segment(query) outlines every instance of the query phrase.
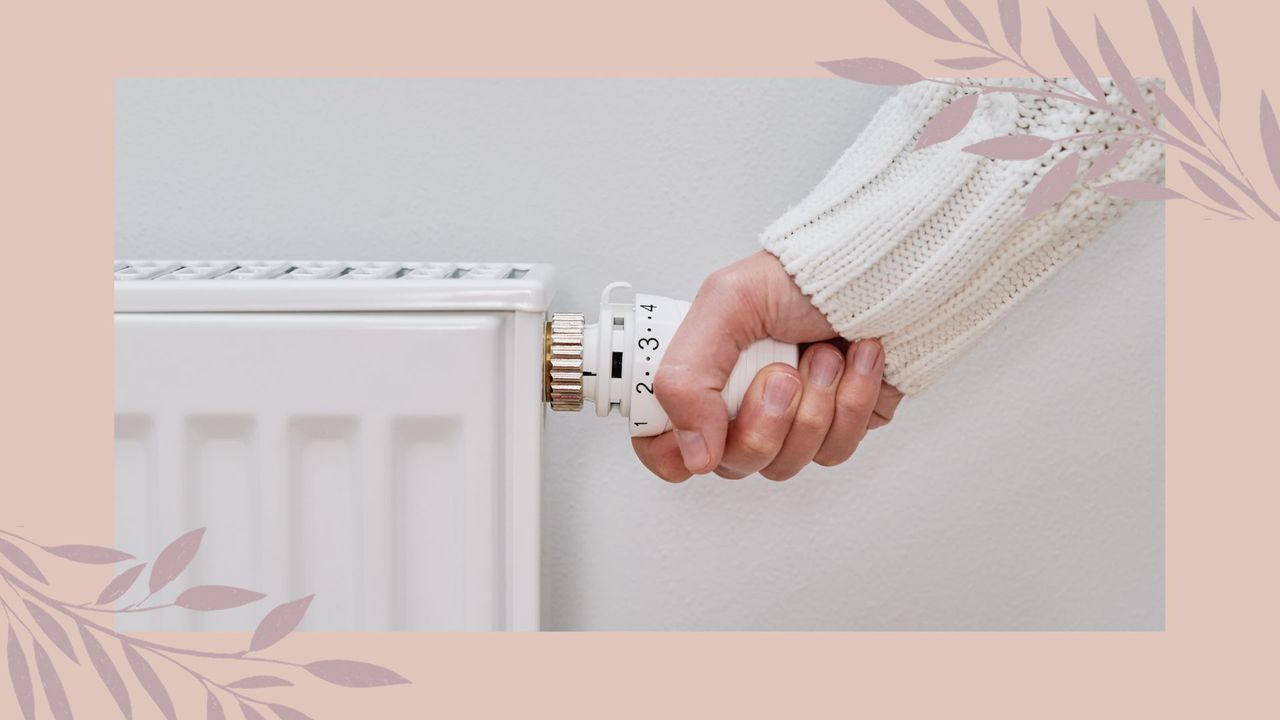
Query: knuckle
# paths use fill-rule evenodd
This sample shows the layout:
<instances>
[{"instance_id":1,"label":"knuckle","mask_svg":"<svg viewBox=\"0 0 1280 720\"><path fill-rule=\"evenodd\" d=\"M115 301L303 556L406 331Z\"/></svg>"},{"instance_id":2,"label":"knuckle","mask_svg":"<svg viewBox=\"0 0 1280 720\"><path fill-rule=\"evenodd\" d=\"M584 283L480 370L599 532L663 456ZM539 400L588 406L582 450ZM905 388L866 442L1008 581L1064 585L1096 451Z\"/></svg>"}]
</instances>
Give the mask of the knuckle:
<instances>
[{"instance_id":1,"label":"knuckle","mask_svg":"<svg viewBox=\"0 0 1280 720\"><path fill-rule=\"evenodd\" d=\"M832 465L840 465L840 460L837 460L835 455L832 455L831 452L823 451L819 451L818 454L813 456L814 465L821 465L825 468L831 468Z\"/></svg>"},{"instance_id":2,"label":"knuckle","mask_svg":"<svg viewBox=\"0 0 1280 720\"><path fill-rule=\"evenodd\" d=\"M824 452L820 452L814 459L814 463L824 467L831 467L840 464L844 460L833 454Z\"/></svg>"},{"instance_id":3,"label":"knuckle","mask_svg":"<svg viewBox=\"0 0 1280 720\"><path fill-rule=\"evenodd\" d=\"M874 407L874 398L868 398L864 392L844 392L839 395L837 401L838 411L844 414L848 417L865 419L870 415Z\"/></svg>"},{"instance_id":4,"label":"knuckle","mask_svg":"<svg viewBox=\"0 0 1280 720\"><path fill-rule=\"evenodd\" d=\"M700 294L705 293L709 295L714 295L733 290L737 286L738 274L727 268L722 268L711 273L704 280L699 291Z\"/></svg>"},{"instance_id":5,"label":"knuckle","mask_svg":"<svg viewBox=\"0 0 1280 720\"><path fill-rule=\"evenodd\" d=\"M795 417L792 424L793 429L807 435L824 433L828 430L831 420L830 416L824 413L806 410L802 407Z\"/></svg>"},{"instance_id":6,"label":"knuckle","mask_svg":"<svg viewBox=\"0 0 1280 720\"><path fill-rule=\"evenodd\" d=\"M655 376L653 384L654 394L659 403L665 407L667 402L679 399L688 395L693 387L692 378L679 367L662 368Z\"/></svg>"},{"instance_id":7,"label":"knuckle","mask_svg":"<svg viewBox=\"0 0 1280 720\"><path fill-rule=\"evenodd\" d=\"M830 467L842 464L850 459L855 453L862 437L857 437L847 441L824 445L814 457L814 462L825 467Z\"/></svg>"},{"instance_id":8,"label":"knuckle","mask_svg":"<svg viewBox=\"0 0 1280 720\"><path fill-rule=\"evenodd\" d=\"M672 484L678 484L683 482L692 476L685 468L666 467L659 473L659 477L665 481Z\"/></svg>"},{"instance_id":9,"label":"knuckle","mask_svg":"<svg viewBox=\"0 0 1280 720\"><path fill-rule=\"evenodd\" d=\"M778 468L771 466L763 469L758 473L770 481L779 482L789 480L797 474L796 470L789 468Z\"/></svg>"},{"instance_id":10,"label":"knuckle","mask_svg":"<svg viewBox=\"0 0 1280 720\"><path fill-rule=\"evenodd\" d=\"M737 443L740 450L749 457L757 459L764 458L770 458L777 452L779 445L775 440L767 435L757 432L744 432L740 436Z\"/></svg>"}]
</instances>

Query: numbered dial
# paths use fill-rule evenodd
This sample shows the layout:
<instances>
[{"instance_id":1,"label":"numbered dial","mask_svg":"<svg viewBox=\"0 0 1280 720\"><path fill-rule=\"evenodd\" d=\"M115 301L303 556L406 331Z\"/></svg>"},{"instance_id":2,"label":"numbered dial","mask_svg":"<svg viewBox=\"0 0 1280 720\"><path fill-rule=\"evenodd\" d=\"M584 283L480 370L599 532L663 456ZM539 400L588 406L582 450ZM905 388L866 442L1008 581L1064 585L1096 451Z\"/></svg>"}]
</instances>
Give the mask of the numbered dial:
<instances>
[{"instance_id":1,"label":"numbered dial","mask_svg":"<svg viewBox=\"0 0 1280 720\"><path fill-rule=\"evenodd\" d=\"M670 429L669 419L657 401L653 391L653 382L672 337L690 308L689 302L640 293L635 296L633 315L636 329L629 387L631 398L628 416L631 436L655 436Z\"/></svg>"},{"instance_id":2,"label":"numbered dial","mask_svg":"<svg viewBox=\"0 0 1280 720\"><path fill-rule=\"evenodd\" d=\"M672 338L689 310L689 302L638 292L631 301L615 302L612 296L631 287L625 283L612 283L602 293L599 322L586 326L583 338L583 391L585 398L595 404L597 414L603 416L615 408L626 418L631 436L656 436L672 428L669 419L654 395L653 382ZM723 391L730 418L735 416L748 387L758 370L772 363L781 362L795 366L799 358L796 345L766 339L753 344L742 353Z\"/></svg>"}]
</instances>

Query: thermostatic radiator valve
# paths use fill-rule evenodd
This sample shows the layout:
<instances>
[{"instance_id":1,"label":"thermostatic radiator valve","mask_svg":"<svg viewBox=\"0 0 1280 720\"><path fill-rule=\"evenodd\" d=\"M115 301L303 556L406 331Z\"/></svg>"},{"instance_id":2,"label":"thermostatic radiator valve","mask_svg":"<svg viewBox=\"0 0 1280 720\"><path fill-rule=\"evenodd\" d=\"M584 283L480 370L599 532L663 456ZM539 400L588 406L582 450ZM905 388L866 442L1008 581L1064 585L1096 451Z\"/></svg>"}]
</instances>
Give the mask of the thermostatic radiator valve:
<instances>
[{"instance_id":1,"label":"thermostatic radiator valve","mask_svg":"<svg viewBox=\"0 0 1280 720\"><path fill-rule=\"evenodd\" d=\"M545 394L554 411L581 411L584 399L593 403L598 416L607 416L615 407L628 421L632 437L656 436L672 428L668 418L654 396L653 381L669 343L690 308L689 302L636 292L633 301L613 301L614 293L632 288L627 282L614 282L603 289L597 322L588 324L581 313L554 313L546 328ZM798 346L766 338L753 344L742 353L723 392L730 417L734 417L751 382L761 368L779 361L796 367L798 360Z\"/></svg>"}]
</instances>

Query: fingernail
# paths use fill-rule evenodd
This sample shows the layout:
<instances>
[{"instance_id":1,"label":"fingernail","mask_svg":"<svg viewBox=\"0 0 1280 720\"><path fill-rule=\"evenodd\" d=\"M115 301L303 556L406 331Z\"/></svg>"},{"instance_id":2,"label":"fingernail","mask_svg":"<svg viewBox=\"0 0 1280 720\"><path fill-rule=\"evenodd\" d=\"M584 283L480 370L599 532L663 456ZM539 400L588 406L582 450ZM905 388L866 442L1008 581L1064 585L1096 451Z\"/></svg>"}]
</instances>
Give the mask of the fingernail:
<instances>
[{"instance_id":1,"label":"fingernail","mask_svg":"<svg viewBox=\"0 0 1280 720\"><path fill-rule=\"evenodd\" d=\"M799 387L799 381L793 376L785 372L775 372L768 377L764 390L764 405L766 414L773 416L783 415L789 407Z\"/></svg>"},{"instance_id":2,"label":"fingernail","mask_svg":"<svg viewBox=\"0 0 1280 720\"><path fill-rule=\"evenodd\" d=\"M692 472L700 471L708 462L709 458L705 441L699 432L691 431L675 430L678 445L684 462L687 469Z\"/></svg>"},{"instance_id":3,"label":"fingernail","mask_svg":"<svg viewBox=\"0 0 1280 720\"><path fill-rule=\"evenodd\" d=\"M810 376L815 385L819 387L829 387L834 383L843 363L843 359L839 353L832 349L818 350L813 357Z\"/></svg>"},{"instance_id":4,"label":"fingernail","mask_svg":"<svg viewBox=\"0 0 1280 720\"><path fill-rule=\"evenodd\" d=\"M878 343L863 340L859 344L855 353L854 364L856 369L860 374L869 375L874 372L880 353L880 348Z\"/></svg>"}]
</instances>

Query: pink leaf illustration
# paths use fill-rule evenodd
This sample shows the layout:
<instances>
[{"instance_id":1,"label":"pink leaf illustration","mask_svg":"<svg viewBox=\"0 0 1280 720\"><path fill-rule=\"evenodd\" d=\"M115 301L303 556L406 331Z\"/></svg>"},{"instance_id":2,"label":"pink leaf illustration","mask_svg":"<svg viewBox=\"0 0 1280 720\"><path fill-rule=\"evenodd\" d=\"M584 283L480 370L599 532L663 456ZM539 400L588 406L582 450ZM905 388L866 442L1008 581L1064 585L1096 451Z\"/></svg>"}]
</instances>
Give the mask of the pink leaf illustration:
<instances>
[{"instance_id":1,"label":"pink leaf illustration","mask_svg":"<svg viewBox=\"0 0 1280 720\"><path fill-rule=\"evenodd\" d=\"M1135 139L1124 139L1107 148L1093 163L1084 175L1082 181L1088 183L1098 179L1108 171L1117 165L1136 143Z\"/></svg>"},{"instance_id":2,"label":"pink leaf illustration","mask_svg":"<svg viewBox=\"0 0 1280 720\"><path fill-rule=\"evenodd\" d=\"M249 705L242 701L239 701L239 707L243 716L244 720L267 720L258 711Z\"/></svg>"},{"instance_id":3,"label":"pink leaf illustration","mask_svg":"<svg viewBox=\"0 0 1280 720\"><path fill-rule=\"evenodd\" d=\"M302 598L282 604L273 609L261 620L252 637L249 648L251 652L259 651L277 643L296 628L306 613L314 595L309 595Z\"/></svg>"},{"instance_id":4,"label":"pink leaf illustration","mask_svg":"<svg viewBox=\"0 0 1280 720\"><path fill-rule=\"evenodd\" d=\"M952 14L960 24L967 31L977 39L985 43L989 43L989 40L982 25L962 0L946 0L947 5Z\"/></svg>"},{"instance_id":5,"label":"pink leaf illustration","mask_svg":"<svg viewBox=\"0 0 1280 720\"><path fill-rule=\"evenodd\" d=\"M965 127L970 120L975 110L979 98L979 94L968 94L942 108L928 123L922 132L916 144L914 150L918 150L953 138Z\"/></svg>"},{"instance_id":6,"label":"pink leaf illustration","mask_svg":"<svg viewBox=\"0 0 1280 720\"><path fill-rule=\"evenodd\" d=\"M131 700L126 687L114 664L102 646L93 636L86 626L80 625L80 631L81 639L91 663L124 717L128 720L132 718Z\"/></svg>"},{"instance_id":7,"label":"pink leaf illustration","mask_svg":"<svg viewBox=\"0 0 1280 720\"><path fill-rule=\"evenodd\" d=\"M940 59L934 60L939 64L952 69L963 70L979 69L999 62L1000 58L977 56L972 57L967 57Z\"/></svg>"},{"instance_id":8,"label":"pink leaf illustration","mask_svg":"<svg viewBox=\"0 0 1280 720\"><path fill-rule=\"evenodd\" d=\"M1069 192L1075 181L1080 162L1079 153L1072 153L1048 170L1030 193L1023 215L1024 218L1030 218L1047 210L1062 199Z\"/></svg>"},{"instance_id":9,"label":"pink leaf illustration","mask_svg":"<svg viewBox=\"0 0 1280 720\"><path fill-rule=\"evenodd\" d=\"M1261 96L1260 107L1260 131L1265 155L1274 181L1280 188L1280 127L1277 123L1277 117L1264 90Z\"/></svg>"},{"instance_id":10,"label":"pink leaf illustration","mask_svg":"<svg viewBox=\"0 0 1280 720\"><path fill-rule=\"evenodd\" d=\"M1157 104L1165 116L1168 123L1181 133L1185 137L1203 146L1203 140L1193 123L1174 100L1158 85L1151 85L1152 89L1156 97Z\"/></svg>"},{"instance_id":11,"label":"pink leaf illustration","mask_svg":"<svg viewBox=\"0 0 1280 720\"><path fill-rule=\"evenodd\" d=\"M112 548L88 545L71 544L44 548L47 552L71 561L89 564L110 564L134 558L134 556Z\"/></svg>"},{"instance_id":12,"label":"pink leaf illustration","mask_svg":"<svg viewBox=\"0 0 1280 720\"><path fill-rule=\"evenodd\" d=\"M50 711L55 720L72 720L73 716L68 699L60 679L50 658L41 645L33 641L33 650L37 669Z\"/></svg>"},{"instance_id":13,"label":"pink leaf illustration","mask_svg":"<svg viewBox=\"0 0 1280 720\"><path fill-rule=\"evenodd\" d=\"M240 689L250 689L274 687L287 686L292 686L293 683L280 677L265 675L254 676L246 677L228 684L226 687Z\"/></svg>"},{"instance_id":14,"label":"pink leaf illustration","mask_svg":"<svg viewBox=\"0 0 1280 720\"><path fill-rule=\"evenodd\" d=\"M1184 98L1194 106L1195 102L1195 95L1184 53L1174 26L1167 13L1158 0L1148 0L1149 8L1160 46L1170 73Z\"/></svg>"},{"instance_id":15,"label":"pink leaf illustration","mask_svg":"<svg viewBox=\"0 0 1280 720\"><path fill-rule=\"evenodd\" d=\"M860 82L883 85L907 85L924 80L923 76L910 68L889 60L877 58L853 58L820 62L819 65L838 76Z\"/></svg>"},{"instance_id":16,"label":"pink leaf illustration","mask_svg":"<svg viewBox=\"0 0 1280 720\"><path fill-rule=\"evenodd\" d=\"M1066 67L1071 68L1071 73L1096 99L1106 102L1107 98L1102 86L1092 68L1071 39L1061 25L1053 15L1053 9L1048 14L1048 23L1053 30L1053 40L1066 63Z\"/></svg>"},{"instance_id":17,"label":"pink leaf illustration","mask_svg":"<svg viewBox=\"0 0 1280 720\"><path fill-rule=\"evenodd\" d=\"M1220 102L1221 98L1219 73L1213 51L1202 23L1195 9L1193 7L1193 45L1196 58L1197 69L1201 85L1211 110L1216 118L1220 118Z\"/></svg>"},{"instance_id":18,"label":"pink leaf illustration","mask_svg":"<svg viewBox=\"0 0 1280 720\"><path fill-rule=\"evenodd\" d=\"M225 713L219 701L212 691L207 691L206 710L206 716L207 720L225 720Z\"/></svg>"},{"instance_id":19,"label":"pink leaf illustration","mask_svg":"<svg viewBox=\"0 0 1280 720\"><path fill-rule=\"evenodd\" d=\"M69 637L63 627L44 609L28 600L24 600L25 606L37 625L42 631L69 659L78 664L78 660L75 654Z\"/></svg>"},{"instance_id":20,"label":"pink leaf illustration","mask_svg":"<svg viewBox=\"0 0 1280 720\"><path fill-rule=\"evenodd\" d=\"M43 584L47 584L47 580L31 558L23 551L15 545L0 537L0 553L25 574Z\"/></svg>"},{"instance_id":21,"label":"pink leaf illustration","mask_svg":"<svg viewBox=\"0 0 1280 720\"><path fill-rule=\"evenodd\" d=\"M23 716L24 720L34 720L35 716L34 703L34 695L29 665L12 625L8 626L7 649L7 664L11 683L13 687L15 696Z\"/></svg>"},{"instance_id":22,"label":"pink leaf illustration","mask_svg":"<svg viewBox=\"0 0 1280 720\"><path fill-rule=\"evenodd\" d=\"M1161 200L1182 199L1183 195L1164 186L1142 181L1121 181L1097 186L1097 190L1119 198L1142 201L1147 200Z\"/></svg>"},{"instance_id":23,"label":"pink leaf illustration","mask_svg":"<svg viewBox=\"0 0 1280 720\"><path fill-rule=\"evenodd\" d=\"M916 0L885 0L891 7L908 22L926 33L943 40L952 41L959 41L958 37L936 16Z\"/></svg>"},{"instance_id":24,"label":"pink leaf illustration","mask_svg":"<svg viewBox=\"0 0 1280 720\"><path fill-rule=\"evenodd\" d=\"M999 0L998 8L1001 25L1008 43L1015 53L1020 54L1021 50L1021 28L1020 5L1018 0Z\"/></svg>"},{"instance_id":25,"label":"pink leaf illustration","mask_svg":"<svg viewBox=\"0 0 1280 720\"><path fill-rule=\"evenodd\" d=\"M124 571L114 578L104 589L95 602L95 605L103 605L113 602L125 594L133 585L146 567L146 563L141 563Z\"/></svg>"},{"instance_id":26,"label":"pink leaf illustration","mask_svg":"<svg viewBox=\"0 0 1280 720\"><path fill-rule=\"evenodd\" d=\"M1215 181L1198 168L1183 161L1180 165L1205 196L1224 207L1230 208L1242 213L1244 212L1237 202Z\"/></svg>"},{"instance_id":27,"label":"pink leaf illustration","mask_svg":"<svg viewBox=\"0 0 1280 720\"><path fill-rule=\"evenodd\" d=\"M149 581L149 588L151 593L156 593L180 574L188 565L194 557L199 548L205 529L200 528L186 533L169 544L159 555L153 563Z\"/></svg>"},{"instance_id":28,"label":"pink leaf illustration","mask_svg":"<svg viewBox=\"0 0 1280 720\"><path fill-rule=\"evenodd\" d=\"M303 667L313 675L327 682L344 687L360 688L375 687L410 683L407 679L388 669L368 663L340 659L316 661L307 664Z\"/></svg>"},{"instance_id":29,"label":"pink leaf illustration","mask_svg":"<svg viewBox=\"0 0 1280 720\"><path fill-rule=\"evenodd\" d=\"M1097 100L1105 102L1105 93L1096 75L1086 59L1057 20L1053 13L1049 10L1050 23L1055 42L1061 54L1074 75Z\"/></svg>"},{"instance_id":30,"label":"pink leaf illustration","mask_svg":"<svg viewBox=\"0 0 1280 720\"><path fill-rule=\"evenodd\" d=\"M231 586L215 585L205 585L190 588L180 593L174 602L177 606L196 611L213 611L229 609L242 606L266 597L261 593Z\"/></svg>"},{"instance_id":31,"label":"pink leaf illustration","mask_svg":"<svg viewBox=\"0 0 1280 720\"><path fill-rule=\"evenodd\" d=\"M1034 135L1025 134L1002 136L985 140L963 148L965 152L981 155L992 159L1005 160L1026 160L1039 157L1045 153L1054 145L1054 141Z\"/></svg>"},{"instance_id":32,"label":"pink leaf illustration","mask_svg":"<svg viewBox=\"0 0 1280 720\"><path fill-rule=\"evenodd\" d=\"M166 720L176 720L175 708L162 682L148 662L127 642L123 642L122 647L127 660L140 684L150 697Z\"/></svg>"},{"instance_id":33,"label":"pink leaf illustration","mask_svg":"<svg viewBox=\"0 0 1280 720\"><path fill-rule=\"evenodd\" d=\"M312 720L311 717L291 707L275 704L269 704L268 706L277 716L281 720Z\"/></svg>"},{"instance_id":34,"label":"pink leaf illustration","mask_svg":"<svg viewBox=\"0 0 1280 720\"><path fill-rule=\"evenodd\" d=\"M1146 103L1145 97L1125 63L1100 22L1095 15L1095 27L1099 51L1107 68L1115 83L1129 103L1138 113L1140 117L1150 119L1150 111Z\"/></svg>"}]
</instances>

